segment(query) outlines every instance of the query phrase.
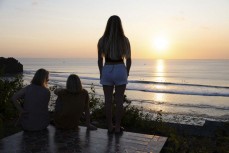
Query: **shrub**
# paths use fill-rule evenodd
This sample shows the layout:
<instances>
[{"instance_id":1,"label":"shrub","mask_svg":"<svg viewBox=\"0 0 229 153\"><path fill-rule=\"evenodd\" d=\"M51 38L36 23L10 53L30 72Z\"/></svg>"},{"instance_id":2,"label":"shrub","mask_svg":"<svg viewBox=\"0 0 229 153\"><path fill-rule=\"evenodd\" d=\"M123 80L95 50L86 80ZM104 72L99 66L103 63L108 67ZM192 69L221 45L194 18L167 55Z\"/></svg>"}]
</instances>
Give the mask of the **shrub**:
<instances>
[{"instance_id":1,"label":"shrub","mask_svg":"<svg viewBox=\"0 0 229 153\"><path fill-rule=\"evenodd\" d=\"M11 101L11 98L15 92L22 88L23 86L22 76L18 75L12 80L11 81L7 80L0 79L0 117L3 119L7 119L15 117L17 114L17 113L16 109Z\"/></svg>"},{"instance_id":2,"label":"shrub","mask_svg":"<svg viewBox=\"0 0 229 153\"><path fill-rule=\"evenodd\" d=\"M12 132L8 130L12 129L16 129L16 130L17 133L18 129L14 127L8 127L8 123L12 124L13 126L14 122L15 121L10 121L14 119L18 116L18 115L17 111L13 104L11 100L11 98L15 92L22 88L23 85L22 76L17 76L13 78L15 79L10 80L2 79L0 74L0 138L7 135ZM5 131L9 131L9 132L8 133ZM14 131L15 131L15 130L11 130ZM13 123L10 123L11 122Z\"/></svg>"}]
</instances>

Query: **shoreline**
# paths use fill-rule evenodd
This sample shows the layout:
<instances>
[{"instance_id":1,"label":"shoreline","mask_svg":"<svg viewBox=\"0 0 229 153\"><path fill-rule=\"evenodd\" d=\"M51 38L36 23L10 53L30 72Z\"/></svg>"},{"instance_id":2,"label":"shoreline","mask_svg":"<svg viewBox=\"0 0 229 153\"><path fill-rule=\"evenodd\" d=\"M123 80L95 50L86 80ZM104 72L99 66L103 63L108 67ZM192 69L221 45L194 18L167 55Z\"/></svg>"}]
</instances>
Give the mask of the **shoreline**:
<instances>
[{"instance_id":1,"label":"shoreline","mask_svg":"<svg viewBox=\"0 0 229 153\"><path fill-rule=\"evenodd\" d=\"M142 112L146 114L147 112L153 121L155 121L158 113L159 111L162 115L161 114L161 118L163 122L167 122L173 124L191 125L196 126L204 126L205 122L208 121L217 122L221 122L226 123L224 122L229 122L229 118L224 117L226 118L223 119L218 117L210 117L205 115L199 116L191 114L172 113L170 112L171 113L161 111L149 110L142 108L142 106L133 104L132 100L127 99L131 102L130 106L133 106L140 109L140 110L144 110ZM49 106L49 110L51 113L54 109L57 96L53 93L52 88L51 91L51 96ZM104 97L103 96L96 94L95 94L100 100ZM129 104L125 103L124 102L124 106ZM91 91L89 90L88 90L89 92Z\"/></svg>"},{"instance_id":2,"label":"shoreline","mask_svg":"<svg viewBox=\"0 0 229 153\"><path fill-rule=\"evenodd\" d=\"M194 95L177 95L173 94L155 93L148 93L141 91L130 90L126 89L126 94L128 98L133 103L130 105L136 106L139 108L143 107L145 112L151 113L153 119L158 111L162 110L162 117L165 122L169 121L169 122L193 125L203 126L205 120L218 121L229 121L229 114L227 114L228 106L224 103L228 100L225 97L218 99L218 97L202 97ZM101 86L94 85L96 91L96 95L103 100L103 96L102 95L103 91ZM51 81L49 86L51 87L55 85L59 87L64 87L65 81L62 80L61 84L56 82L56 80ZM85 88L90 92L91 85L83 84L85 80L81 82ZM55 97L53 101L54 102L50 102L50 110L53 110L54 105L55 101ZM28 78L23 80L28 83Z\"/></svg>"}]
</instances>

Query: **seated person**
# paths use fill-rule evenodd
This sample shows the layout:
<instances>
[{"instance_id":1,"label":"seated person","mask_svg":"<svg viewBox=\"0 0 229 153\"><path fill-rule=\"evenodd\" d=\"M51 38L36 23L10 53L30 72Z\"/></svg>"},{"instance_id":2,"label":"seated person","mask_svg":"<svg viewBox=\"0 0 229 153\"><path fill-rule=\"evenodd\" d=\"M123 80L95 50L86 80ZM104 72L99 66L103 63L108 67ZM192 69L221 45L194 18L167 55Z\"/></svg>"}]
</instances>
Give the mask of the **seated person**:
<instances>
[{"instance_id":1,"label":"seated person","mask_svg":"<svg viewBox=\"0 0 229 153\"><path fill-rule=\"evenodd\" d=\"M19 123L25 131L34 131L46 129L49 124L50 121L48 109L48 105L50 98L50 92L47 87L47 84L49 80L49 73L47 70L43 69L38 69L40 70L37 70L31 82L31 84L23 88L17 92L13 95L12 100L14 104L19 112ZM24 100L23 104L20 104L20 99Z\"/></svg>"},{"instance_id":2,"label":"seated person","mask_svg":"<svg viewBox=\"0 0 229 153\"><path fill-rule=\"evenodd\" d=\"M66 84L66 89L57 89L53 92L58 96L56 103L54 115L54 122L57 128L64 129L78 129L79 121L83 113L84 112L85 112L86 122L87 128L90 130L94 130L98 129L94 126L90 124L89 100L89 96L87 90L83 89L82 86L80 79L77 75L73 74L71 74L68 78Z\"/></svg>"}]
</instances>

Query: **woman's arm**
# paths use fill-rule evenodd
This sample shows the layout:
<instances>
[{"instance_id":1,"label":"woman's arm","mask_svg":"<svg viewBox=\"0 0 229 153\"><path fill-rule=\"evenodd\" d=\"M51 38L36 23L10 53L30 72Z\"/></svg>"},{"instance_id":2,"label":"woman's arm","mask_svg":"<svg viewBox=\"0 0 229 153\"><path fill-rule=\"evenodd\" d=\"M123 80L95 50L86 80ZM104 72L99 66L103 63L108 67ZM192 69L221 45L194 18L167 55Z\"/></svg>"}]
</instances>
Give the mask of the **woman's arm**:
<instances>
[{"instance_id":1,"label":"woman's arm","mask_svg":"<svg viewBox=\"0 0 229 153\"><path fill-rule=\"evenodd\" d=\"M64 90L61 88L59 88L54 90L54 94L59 95L60 91Z\"/></svg>"},{"instance_id":2,"label":"woman's arm","mask_svg":"<svg viewBox=\"0 0 229 153\"><path fill-rule=\"evenodd\" d=\"M90 123L90 118L89 103L89 96L87 91L86 90L87 95L86 93L87 98L86 96L85 110L85 113L86 123L88 130L95 130L98 128L96 127L91 124Z\"/></svg>"},{"instance_id":3,"label":"woman's arm","mask_svg":"<svg viewBox=\"0 0 229 153\"><path fill-rule=\"evenodd\" d=\"M100 39L97 46L98 50L98 65L100 73L100 79L102 75L103 61L102 52L101 47L101 43Z\"/></svg>"},{"instance_id":4,"label":"woman's arm","mask_svg":"<svg viewBox=\"0 0 229 153\"><path fill-rule=\"evenodd\" d=\"M26 90L27 89L23 88L22 89L15 93L12 98L13 103L19 112L20 114L25 113L25 112L19 101L19 99L25 96L25 92Z\"/></svg>"},{"instance_id":5,"label":"woman's arm","mask_svg":"<svg viewBox=\"0 0 229 153\"><path fill-rule=\"evenodd\" d=\"M55 112L57 112L61 111L61 110L63 107L63 103L61 101L59 95L56 100L55 108Z\"/></svg>"},{"instance_id":6,"label":"woman's arm","mask_svg":"<svg viewBox=\"0 0 229 153\"><path fill-rule=\"evenodd\" d=\"M129 73L131 65L131 58L127 58L129 59L126 59L126 64L127 70L127 74L129 77Z\"/></svg>"},{"instance_id":7,"label":"woman's arm","mask_svg":"<svg viewBox=\"0 0 229 153\"><path fill-rule=\"evenodd\" d=\"M129 41L128 39L128 41L129 55L126 59L126 63L127 73L129 77L129 73L131 65L131 47Z\"/></svg>"}]
</instances>

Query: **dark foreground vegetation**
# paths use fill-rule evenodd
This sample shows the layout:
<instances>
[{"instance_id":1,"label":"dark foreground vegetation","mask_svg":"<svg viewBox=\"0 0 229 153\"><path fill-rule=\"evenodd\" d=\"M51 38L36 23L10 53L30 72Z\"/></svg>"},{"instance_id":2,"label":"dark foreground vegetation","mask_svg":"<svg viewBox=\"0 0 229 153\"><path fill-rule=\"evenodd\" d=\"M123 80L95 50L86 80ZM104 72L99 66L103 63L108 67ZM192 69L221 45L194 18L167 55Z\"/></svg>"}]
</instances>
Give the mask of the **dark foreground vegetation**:
<instances>
[{"instance_id":1,"label":"dark foreground vegetation","mask_svg":"<svg viewBox=\"0 0 229 153\"><path fill-rule=\"evenodd\" d=\"M126 130L127 131L149 134L158 135L168 137L167 141L161 152L164 153L229 153L229 123L221 123L217 124L213 127L210 125L205 127L185 126L177 124L164 123L162 120L162 113L159 111L153 121L149 114L145 114L142 109L137 108L130 105L131 102L125 98L125 114L122 123ZM0 139L7 136L22 130L15 125L18 116L17 112L12 103L10 99L13 93L19 89L22 88L23 84L21 77L17 77L13 82L5 81L0 79ZM106 128L105 122L104 109L104 105L101 99L96 96L94 87L92 85L90 93L90 103L92 120L95 125L100 128Z\"/></svg>"},{"instance_id":2,"label":"dark foreground vegetation","mask_svg":"<svg viewBox=\"0 0 229 153\"><path fill-rule=\"evenodd\" d=\"M1 77L1 76L3 73L0 73L1 75L0 75L0 138L4 137L13 133L17 132L21 130L20 128L15 126L16 121L18 118L18 114L16 109L11 101L11 98L13 94L17 91L22 88L23 85L22 76L16 76L15 80L11 81L3 80Z\"/></svg>"}]
</instances>

